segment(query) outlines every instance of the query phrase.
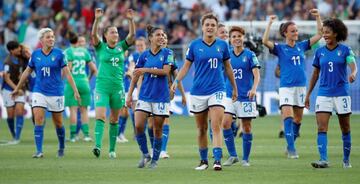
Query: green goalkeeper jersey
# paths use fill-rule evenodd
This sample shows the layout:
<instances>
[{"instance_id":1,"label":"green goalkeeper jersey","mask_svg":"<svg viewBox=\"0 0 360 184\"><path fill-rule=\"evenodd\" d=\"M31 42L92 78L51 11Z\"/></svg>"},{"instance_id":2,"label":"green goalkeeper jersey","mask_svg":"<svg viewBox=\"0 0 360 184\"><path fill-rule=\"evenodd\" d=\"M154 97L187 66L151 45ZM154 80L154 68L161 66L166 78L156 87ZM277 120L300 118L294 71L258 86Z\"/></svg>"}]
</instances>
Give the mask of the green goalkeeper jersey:
<instances>
[{"instance_id":1,"label":"green goalkeeper jersey","mask_svg":"<svg viewBox=\"0 0 360 184\"><path fill-rule=\"evenodd\" d=\"M87 49L78 47L72 47L68 48L64 51L65 59L68 63L72 63L72 66L71 73L76 83L80 81L88 81L88 77L85 68L86 70L86 67L87 63L91 62L91 56Z\"/></svg>"},{"instance_id":2,"label":"green goalkeeper jersey","mask_svg":"<svg viewBox=\"0 0 360 184\"><path fill-rule=\"evenodd\" d=\"M124 64L125 58L124 53L129 47L124 39L122 41L116 44L115 48L110 48L107 43L101 42L95 46L96 54L99 62L98 67L98 75L96 79L96 91L103 90L115 90L124 89L123 79L124 73Z\"/></svg>"}]
</instances>

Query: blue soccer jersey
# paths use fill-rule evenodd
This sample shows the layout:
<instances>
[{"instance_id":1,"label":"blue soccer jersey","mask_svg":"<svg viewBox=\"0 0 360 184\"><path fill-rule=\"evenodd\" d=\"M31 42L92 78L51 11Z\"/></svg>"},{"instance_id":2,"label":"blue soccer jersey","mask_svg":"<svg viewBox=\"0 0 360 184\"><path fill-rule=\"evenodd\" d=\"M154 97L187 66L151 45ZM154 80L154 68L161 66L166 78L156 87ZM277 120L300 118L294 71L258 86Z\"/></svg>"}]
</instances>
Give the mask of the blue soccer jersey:
<instances>
[{"instance_id":1,"label":"blue soccer jersey","mask_svg":"<svg viewBox=\"0 0 360 184\"><path fill-rule=\"evenodd\" d=\"M338 44L338 46L332 50L330 50L325 46L321 47L317 49L314 57L313 66L320 69L320 82L319 87L318 96L326 96L330 97L339 96L349 96L349 86L347 78L347 61L351 60L355 60L354 54L351 49L351 48L342 44Z\"/></svg>"},{"instance_id":2,"label":"blue soccer jersey","mask_svg":"<svg viewBox=\"0 0 360 184\"><path fill-rule=\"evenodd\" d=\"M64 92L64 84L61 75L61 71L63 67L67 66L67 63L65 61L63 51L54 47L48 55L44 54L41 49L36 49L32 54L28 66L34 70L36 75L35 83L34 87L33 92L37 92L42 94L46 96L63 96Z\"/></svg>"},{"instance_id":3,"label":"blue soccer jersey","mask_svg":"<svg viewBox=\"0 0 360 184\"><path fill-rule=\"evenodd\" d=\"M194 78L193 85L190 91L191 95L210 95L216 92L221 91L225 91L224 74L223 67L224 69L224 61L230 58L228 44L224 41L220 39L216 39L211 45L206 44L201 38L192 41L189 47L186 54L186 59L194 63L195 67L195 73Z\"/></svg>"},{"instance_id":4,"label":"blue soccer jersey","mask_svg":"<svg viewBox=\"0 0 360 184\"><path fill-rule=\"evenodd\" d=\"M156 75L148 73L144 73L144 76L139 95L139 100L155 103L164 102L169 102L170 100L168 81L167 75L161 76ZM162 48L158 53L154 54L149 50L147 50L143 53L141 55L137 61L136 68L145 68L162 69L165 65L169 65L168 59L173 55L172 51L166 48Z\"/></svg>"},{"instance_id":5,"label":"blue soccer jersey","mask_svg":"<svg viewBox=\"0 0 360 184\"><path fill-rule=\"evenodd\" d=\"M231 63L236 84L238 88L238 101L255 101L255 97L251 100L249 99L248 94L247 96L249 90L250 91L253 85L254 81L253 69L256 68L260 68L260 65L256 56L253 52L246 48L238 55L236 55L232 50L230 53ZM226 80L226 93L228 98L232 98L232 88L231 84L229 80Z\"/></svg>"},{"instance_id":6,"label":"blue soccer jersey","mask_svg":"<svg viewBox=\"0 0 360 184\"><path fill-rule=\"evenodd\" d=\"M290 47L289 45L285 44L281 44L275 43L273 50L270 50L270 52L278 57L280 69L280 87L302 87L306 86L305 63L304 65L305 57L305 51L309 50L311 49L309 40L304 40L306 41L297 42L294 47Z\"/></svg>"}]
</instances>

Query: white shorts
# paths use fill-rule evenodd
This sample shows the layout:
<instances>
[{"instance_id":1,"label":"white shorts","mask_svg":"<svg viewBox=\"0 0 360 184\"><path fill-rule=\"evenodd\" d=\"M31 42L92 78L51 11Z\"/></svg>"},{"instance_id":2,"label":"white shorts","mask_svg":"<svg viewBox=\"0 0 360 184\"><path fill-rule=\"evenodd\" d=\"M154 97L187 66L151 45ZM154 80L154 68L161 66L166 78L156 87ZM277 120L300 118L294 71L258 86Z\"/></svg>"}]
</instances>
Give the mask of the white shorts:
<instances>
[{"instance_id":1,"label":"white shorts","mask_svg":"<svg viewBox=\"0 0 360 184\"><path fill-rule=\"evenodd\" d=\"M6 90L8 89L3 89L2 91L2 95L4 102L4 106L7 107L11 107L15 106L15 103L25 103L25 98L24 94L23 96L17 96L14 101L13 99L12 99L10 94L11 94L12 91Z\"/></svg>"},{"instance_id":2,"label":"white shorts","mask_svg":"<svg viewBox=\"0 0 360 184\"><path fill-rule=\"evenodd\" d=\"M155 103L147 102L140 100L138 100L136 104L135 111L141 111L146 112L155 116L164 116L169 117L170 113L169 111L170 107L170 103Z\"/></svg>"},{"instance_id":3,"label":"white shorts","mask_svg":"<svg viewBox=\"0 0 360 184\"><path fill-rule=\"evenodd\" d=\"M40 93L34 92L32 95L32 100L31 105L32 103L32 108L37 107L41 107L46 109L50 112L60 112L64 111L64 96L46 96Z\"/></svg>"},{"instance_id":4,"label":"white shorts","mask_svg":"<svg viewBox=\"0 0 360 184\"><path fill-rule=\"evenodd\" d=\"M305 105L306 87L282 87L280 88L279 89L279 99L280 107L286 105L302 107L306 106Z\"/></svg>"},{"instance_id":5,"label":"white shorts","mask_svg":"<svg viewBox=\"0 0 360 184\"><path fill-rule=\"evenodd\" d=\"M137 101L138 99L138 93L137 88L134 88L132 95L132 99L133 101ZM125 95L125 102L128 95L128 92L126 92Z\"/></svg>"},{"instance_id":6,"label":"white shorts","mask_svg":"<svg viewBox=\"0 0 360 184\"><path fill-rule=\"evenodd\" d=\"M258 114L256 107L256 102L243 102L237 101L233 103L232 100L233 99L227 98L225 100L225 113L228 113L233 115L237 117L238 118L256 118L256 117Z\"/></svg>"},{"instance_id":7,"label":"white shorts","mask_svg":"<svg viewBox=\"0 0 360 184\"><path fill-rule=\"evenodd\" d=\"M225 92L221 91L219 92L217 92L211 95L200 96L194 95L190 95L190 112L194 113L198 113L202 112L207 111L209 107L214 106L223 106L221 107L225 108L225 100L226 96Z\"/></svg>"},{"instance_id":8,"label":"white shorts","mask_svg":"<svg viewBox=\"0 0 360 184\"><path fill-rule=\"evenodd\" d=\"M318 112L328 112L332 113L333 110L335 110L337 114L347 114L351 113L351 97L349 96L329 97L322 96L318 96L316 99L315 111Z\"/></svg>"}]
</instances>

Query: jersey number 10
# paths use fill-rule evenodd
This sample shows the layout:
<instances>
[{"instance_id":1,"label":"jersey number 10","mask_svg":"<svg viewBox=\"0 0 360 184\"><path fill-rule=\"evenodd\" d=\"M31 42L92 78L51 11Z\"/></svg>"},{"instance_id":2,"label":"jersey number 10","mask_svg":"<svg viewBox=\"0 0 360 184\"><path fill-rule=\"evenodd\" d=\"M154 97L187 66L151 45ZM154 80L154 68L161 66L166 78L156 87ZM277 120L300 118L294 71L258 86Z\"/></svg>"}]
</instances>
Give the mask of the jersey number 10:
<instances>
[{"instance_id":1,"label":"jersey number 10","mask_svg":"<svg viewBox=\"0 0 360 184\"><path fill-rule=\"evenodd\" d=\"M213 69L217 68L218 64L218 59L216 58L210 58L208 61L209 64L210 62L210 68Z\"/></svg>"}]
</instances>

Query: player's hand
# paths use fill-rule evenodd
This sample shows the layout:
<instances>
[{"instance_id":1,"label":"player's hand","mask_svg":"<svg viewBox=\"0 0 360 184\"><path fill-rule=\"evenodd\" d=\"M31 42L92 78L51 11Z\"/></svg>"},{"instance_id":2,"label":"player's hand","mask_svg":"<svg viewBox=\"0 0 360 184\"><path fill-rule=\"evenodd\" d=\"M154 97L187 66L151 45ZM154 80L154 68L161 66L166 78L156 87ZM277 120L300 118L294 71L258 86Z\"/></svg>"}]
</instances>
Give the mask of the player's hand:
<instances>
[{"instance_id":1,"label":"player's hand","mask_svg":"<svg viewBox=\"0 0 360 184\"><path fill-rule=\"evenodd\" d=\"M232 102L236 102L238 97L238 93L237 89L233 89L232 92Z\"/></svg>"},{"instance_id":2,"label":"player's hand","mask_svg":"<svg viewBox=\"0 0 360 184\"><path fill-rule=\"evenodd\" d=\"M77 101L80 106L81 104L81 100L80 95L78 91L76 91L75 93L74 91L74 96Z\"/></svg>"},{"instance_id":3,"label":"player's hand","mask_svg":"<svg viewBox=\"0 0 360 184\"><path fill-rule=\"evenodd\" d=\"M129 95L126 97L126 106L130 108L132 107L132 95L127 94Z\"/></svg>"},{"instance_id":4,"label":"player's hand","mask_svg":"<svg viewBox=\"0 0 360 184\"><path fill-rule=\"evenodd\" d=\"M179 82L175 82L175 80L171 86L171 88L170 88L173 93L175 93L178 83Z\"/></svg>"},{"instance_id":5,"label":"player's hand","mask_svg":"<svg viewBox=\"0 0 360 184\"><path fill-rule=\"evenodd\" d=\"M13 100L15 100L16 97L19 96L25 95L24 94L23 90L19 89L14 89L11 93L10 95Z\"/></svg>"},{"instance_id":6,"label":"player's hand","mask_svg":"<svg viewBox=\"0 0 360 184\"><path fill-rule=\"evenodd\" d=\"M356 78L356 75L353 73L351 73L349 77L349 82L351 83L355 82Z\"/></svg>"},{"instance_id":7,"label":"player's hand","mask_svg":"<svg viewBox=\"0 0 360 184\"><path fill-rule=\"evenodd\" d=\"M173 100L174 98L174 94L175 94L171 89L170 92L170 100Z\"/></svg>"},{"instance_id":8,"label":"player's hand","mask_svg":"<svg viewBox=\"0 0 360 184\"><path fill-rule=\"evenodd\" d=\"M270 15L269 18L269 23L272 24L277 18L277 16L275 15Z\"/></svg>"},{"instance_id":9,"label":"player's hand","mask_svg":"<svg viewBox=\"0 0 360 184\"><path fill-rule=\"evenodd\" d=\"M309 11L311 14L312 15L315 17L320 16L320 14L318 10L319 9L312 9Z\"/></svg>"},{"instance_id":10,"label":"player's hand","mask_svg":"<svg viewBox=\"0 0 360 184\"><path fill-rule=\"evenodd\" d=\"M96 8L95 13L95 19L99 19L103 16L104 12L101 8Z\"/></svg>"},{"instance_id":11,"label":"player's hand","mask_svg":"<svg viewBox=\"0 0 360 184\"><path fill-rule=\"evenodd\" d=\"M144 74L145 73L144 68L136 68L133 73L134 76L138 77Z\"/></svg>"},{"instance_id":12,"label":"player's hand","mask_svg":"<svg viewBox=\"0 0 360 184\"><path fill-rule=\"evenodd\" d=\"M256 90L252 89L250 91L249 90L247 95L251 101L256 95Z\"/></svg>"},{"instance_id":13,"label":"player's hand","mask_svg":"<svg viewBox=\"0 0 360 184\"><path fill-rule=\"evenodd\" d=\"M133 20L135 16L135 11L131 9L127 9L126 11L125 18L129 20Z\"/></svg>"},{"instance_id":14,"label":"player's hand","mask_svg":"<svg viewBox=\"0 0 360 184\"><path fill-rule=\"evenodd\" d=\"M306 94L305 101L305 108L310 109L310 97L307 95Z\"/></svg>"},{"instance_id":15,"label":"player's hand","mask_svg":"<svg viewBox=\"0 0 360 184\"><path fill-rule=\"evenodd\" d=\"M185 106L186 106L187 103L186 98L185 96L182 96L182 105Z\"/></svg>"}]
</instances>

